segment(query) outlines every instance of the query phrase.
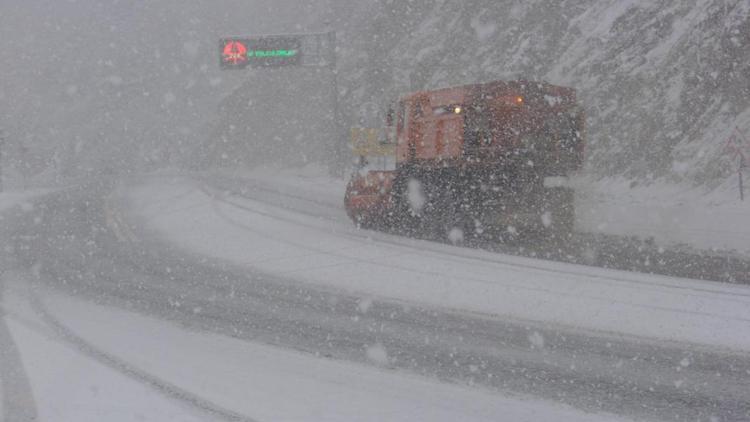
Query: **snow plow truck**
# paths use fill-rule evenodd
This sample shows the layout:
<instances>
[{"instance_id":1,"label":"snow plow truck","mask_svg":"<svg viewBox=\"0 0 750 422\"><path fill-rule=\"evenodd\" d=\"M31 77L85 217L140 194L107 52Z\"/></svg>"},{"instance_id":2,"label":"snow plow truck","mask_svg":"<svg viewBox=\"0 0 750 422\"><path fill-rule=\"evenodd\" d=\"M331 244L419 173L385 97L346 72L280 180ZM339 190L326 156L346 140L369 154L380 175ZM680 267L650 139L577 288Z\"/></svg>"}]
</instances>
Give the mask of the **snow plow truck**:
<instances>
[{"instance_id":1,"label":"snow plow truck","mask_svg":"<svg viewBox=\"0 0 750 422\"><path fill-rule=\"evenodd\" d=\"M503 239L524 237L532 233L564 240L574 230L574 192L568 181L569 176L581 167L584 153L584 112L577 103L575 90L542 82L514 81L497 81L414 93L404 96L386 114L383 132L364 141L353 135L354 153L360 156L360 164L347 185L345 196L345 208L351 219L359 226L447 238L455 243L470 238L487 237ZM372 169L372 150L394 155L392 168Z\"/></svg>"}]
</instances>

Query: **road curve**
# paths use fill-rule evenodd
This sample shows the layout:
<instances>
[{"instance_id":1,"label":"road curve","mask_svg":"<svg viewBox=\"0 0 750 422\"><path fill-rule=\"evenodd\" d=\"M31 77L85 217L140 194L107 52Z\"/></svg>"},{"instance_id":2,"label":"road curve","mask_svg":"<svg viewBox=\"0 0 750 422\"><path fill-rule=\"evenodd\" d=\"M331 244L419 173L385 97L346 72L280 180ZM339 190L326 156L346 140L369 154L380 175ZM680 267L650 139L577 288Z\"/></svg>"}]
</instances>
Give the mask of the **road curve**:
<instances>
[{"instance_id":1,"label":"road curve","mask_svg":"<svg viewBox=\"0 0 750 422\"><path fill-rule=\"evenodd\" d=\"M372 364L364 350L376 343L388 351L388 367L451 382L469 384L499 391L523 393L565 403L585 410L602 411L644 419L750 421L750 358L746 355L712 350L687 344L669 343L547 326L542 324L386 300L374 300L363 313L361 297L334 289L300 283L290 278L195 255L175 247L129 221L120 221L129 228L113 228L111 210L126 208L106 185L100 188L89 187L49 196L31 212L14 217L15 258L39 277L48 286L114 306L123 306L190 327L364 364ZM191 311L198 306L203 310L197 314ZM679 365L688 357L690 365Z\"/></svg>"}]
</instances>

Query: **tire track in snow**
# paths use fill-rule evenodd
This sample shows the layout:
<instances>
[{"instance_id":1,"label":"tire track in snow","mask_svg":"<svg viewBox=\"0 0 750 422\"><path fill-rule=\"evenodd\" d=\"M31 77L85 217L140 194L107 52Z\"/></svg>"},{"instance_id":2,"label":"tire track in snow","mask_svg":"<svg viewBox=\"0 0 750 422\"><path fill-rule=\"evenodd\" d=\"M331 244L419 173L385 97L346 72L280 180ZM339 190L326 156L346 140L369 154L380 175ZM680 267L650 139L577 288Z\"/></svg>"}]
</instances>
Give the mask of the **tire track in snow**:
<instances>
[{"instance_id":1,"label":"tire track in snow","mask_svg":"<svg viewBox=\"0 0 750 422\"><path fill-rule=\"evenodd\" d=\"M210 401L141 370L127 362L97 348L82 338L61 322L47 310L40 297L32 291L29 294L29 302L44 322L49 326L64 340L81 353L118 372L128 377L153 388L171 399L175 399L201 412L224 421L237 422L258 422L251 418L220 406ZM5 419L9 421L31 421L37 419Z\"/></svg>"},{"instance_id":2,"label":"tire track in snow","mask_svg":"<svg viewBox=\"0 0 750 422\"><path fill-rule=\"evenodd\" d=\"M29 422L37 420L37 410L31 386L23 365L20 354L5 320L5 312L0 306L0 396L2 400L0 407L3 422ZM4 289L4 274L0 271L0 303L2 303Z\"/></svg>"}]
</instances>

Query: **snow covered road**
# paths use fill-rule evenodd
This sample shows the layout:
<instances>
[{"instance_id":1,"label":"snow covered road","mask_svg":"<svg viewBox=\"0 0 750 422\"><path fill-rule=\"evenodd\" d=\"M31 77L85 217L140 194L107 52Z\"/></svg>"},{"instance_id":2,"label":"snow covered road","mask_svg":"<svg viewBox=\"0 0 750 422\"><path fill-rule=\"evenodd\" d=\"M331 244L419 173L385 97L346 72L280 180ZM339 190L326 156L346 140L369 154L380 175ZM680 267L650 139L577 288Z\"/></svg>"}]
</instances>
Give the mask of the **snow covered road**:
<instances>
[{"instance_id":1,"label":"snow covered road","mask_svg":"<svg viewBox=\"0 0 750 422\"><path fill-rule=\"evenodd\" d=\"M329 327L302 323L314 317L323 297L310 298L314 291L282 291L290 287L286 282L258 283L232 274L226 268L191 264L184 255L172 255L168 249L149 249L148 255L141 252L148 240L132 238L107 200L101 202L102 192L85 190L50 196L37 207L30 207L9 219L15 224L4 228L5 239L14 239L5 250L16 250L14 267L29 269L24 272L7 271L2 279L2 310L14 345L20 356L13 370L29 379L28 406L19 403L14 414L5 410L5 420L75 421L100 420L129 421L158 420L322 420L331 421L430 420L439 421L470 420L571 421L628 420L600 413L588 413L557 403L524 395L504 396L488 389L440 383L436 378L395 373L387 347L375 341L363 349L359 338L344 339L352 329L362 331L362 325L321 336ZM364 315L363 303L344 303L349 297L328 295L324 303L337 308L351 308L337 318L336 325L352 321L352 315ZM345 363L324 348L339 349L358 356ZM2 391L4 398L19 397L18 385L10 384L12 395ZM137 243L136 251L122 248Z\"/></svg>"},{"instance_id":2,"label":"snow covered road","mask_svg":"<svg viewBox=\"0 0 750 422\"><path fill-rule=\"evenodd\" d=\"M484 391L446 384L348 363L344 363L215 334L186 330L169 323L108 306L99 305L57 293L42 294L45 311L89 348L127 364L129 368L148 374L160 385L180 386L185 389L180 395L199 397L213 408L224 409L218 417L212 417L212 409L207 409L202 417L194 412L177 412L168 400L145 400L139 403L126 396L123 404L111 407L126 415L134 413L132 406L149 416L147 420L305 421L310 420L341 421L425 420L447 422L456 420L493 421L500 415L511 420L558 421L618 421L622 419L604 415L588 415L563 406L526 399L506 398ZM29 315L22 311L14 311L13 325L24 351L31 352L43 343L31 341L32 334L18 325L16 315ZM91 380L105 392L107 388L122 388L133 397L139 392L131 386L117 385L133 381L110 375L109 379ZM82 420L81 415L61 413L44 415L43 420ZM106 406L91 406L108 420L129 420L120 416L107 414ZM24 286L15 283L11 288L13 295L23 294ZM58 402L54 405L58 412L66 409ZM59 349L60 344L43 345ZM78 407L86 409L85 403L79 403ZM35 354L29 352L32 362ZM57 353L72 353L64 350Z\"/></svg>"},{"instance_id":3,"label":"snow covered road","mask_svg":"<svg viewBox=\"0 0 750 422\"><path fill-rule=\"evenodd\" d=\"M354 229L339 207L339 216L329 210L312 208L316 197L302 198L284 193L276 194L287 198L285 207L265 199L250 199L208 191L191 182L177 180L144 186L132 192L133 206L149 226L183 247L200 254L233 261L264 272L342 289L364 296L381 297L456 309L615 333L750 351L750 287L639 274L502 255Z\"/></svg>"},{"instance_id":4,"label":"snow covered road","mask_svg":"<svg viewBox=\"0 0 750 422\"><path fill-rule=\"evenodd\" d=\"M33 290L54 317L89 345L168 385L174 386L212 405L258 420L492 420L604 420L624 418L745 420L749 418L750 360L748 356L747 291L741 287L601 270L500 255L353 229L324 188L311 197L291 186L259 186L246 192L250 199L220 193L187 178L162 176L118 191L87 189L47 198L40 206L16 216L10 230L15 260L37 287ZM12 329L25 360L35 355L23 350L28 338L16 324ZM14 279L8 300L22 301L23 282ZM38 387L41 372L27 371ZM271 400L285 394L286 402Z\"/></svg>"},{"instance_id":5,"label":"snow covered road","mask_svg":"<svg viewBox=\"0 0 750 422\"><path fill-rule=\"evenodd\" d=\"M503 383L487 381L482 383L551 395L559 394L561 386L539 385L540 373L554 373L561 383L590 382L607 372L616 382L608 388L617 390L640 384L657 401L669 401L660 394L670 396L706 376L709 365L701 369L694 356L704 353L703 364L715 359L733 363L720 371L735 372L737 384L718 387L724 391L738 389L736 398L742 403L748 382L747 371L730 369L746 359L750 343L748 324L750 320L750 290L746 287L642 275L500 255L354 229L341 211L340 196L324 189L309 189L309 181L299 188L293 181L249 183L242 197L216 191L199 184L176 179L149 184L133 191L130 197L140 226L144 224L176 244L198 254L227 260L265 274L346 292L369 313L372 302L400 303L407 308L450 310L464 327L470 327L475 337L463 350L478 362L493 361L483 352L496 346L500 356L524 361L509 371L506 361L486 372L503 373ZM452 325L448 319L416 331L414 320L404 324L411 332L404 337L401 332L394 340L396 350L401 349L406 341L430 335ZM456 327L452 334L445 330L436 337L460 343L466 334ZM514 385L507 380L514 371L526 372L527 380ZM645 356L658 361L631 367L623 356L637 360ZM405 355L418 362L420 353L431 353L418 349ZM477 382L471 373L449 375ZM685 362L697 372L686 379ZM546 367L553 349L557 355L551 368ZM499 352L498 342L510 348Z\"/></svg>"}]
</instances>

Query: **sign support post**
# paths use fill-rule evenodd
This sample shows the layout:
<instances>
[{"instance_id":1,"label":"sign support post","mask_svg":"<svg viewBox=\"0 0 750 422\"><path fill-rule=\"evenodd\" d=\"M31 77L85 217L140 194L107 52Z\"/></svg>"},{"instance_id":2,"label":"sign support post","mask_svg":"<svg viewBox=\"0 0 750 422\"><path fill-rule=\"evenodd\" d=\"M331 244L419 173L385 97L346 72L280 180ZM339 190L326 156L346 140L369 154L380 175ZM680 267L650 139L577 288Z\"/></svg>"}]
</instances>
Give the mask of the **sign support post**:
<instances>
[{"instance_id":1,"label":"sign support post","mask_svg":"<svg viewBox=\"0 0 750 422\"><path fill-rule=\"evenodd\" d=\"M333 176L341 176L343 172L343 166L340 164L343 157L343 147L344 143L339 140L346 138L342 134L342 129L338 89L338 72L337 68L336 35L336 31L329 31L328 36L329 48L330 52L329 65L332 81L332 93L333 121L334 139L332 140L331 157L329 157L329 168Z\"/></svg>"},{"instance_id":2,"label":"sign support post","mask_svg":"<svg viewBox=\"0 0 750 422\"><path fill-rule=\"evenodd\" d=\"M268 35L260 35L245 37L234 37L222 38L219 43L219 52L220 66L222 70L241 70L247 68L312 67L328 68L331 81L331 123L332 139L326 147L329 151L328 166L332 175L342 175L344 167L341 163L344 153L346 134L342 132L341 112L339 103L336 43L336 31L317 33Z\"/></svg>"},{"instance_id":3,"label":"sign support post","mask_svg":"<svg viewBox=\"0 0 750 422\"><path fill-rule=\"evenodd\" d=\"M0 192L3 192L3 153L4 145L6 140L5 138L5 134L4 130L0 127Z\"/></svg>"},{"instance_id":4,"label":"sign support post","mask_svg":"<svg viewBox=\"0 0 750 422\"><path fill-rule=\"evenodd\" d=\"M738 177L738 184L740 196L740 200L744 202L744 196L743 175L743 170L745 169L746 165L746 161L744 155L740 154L739 158Z\"/></svg>"}]
</instances>

